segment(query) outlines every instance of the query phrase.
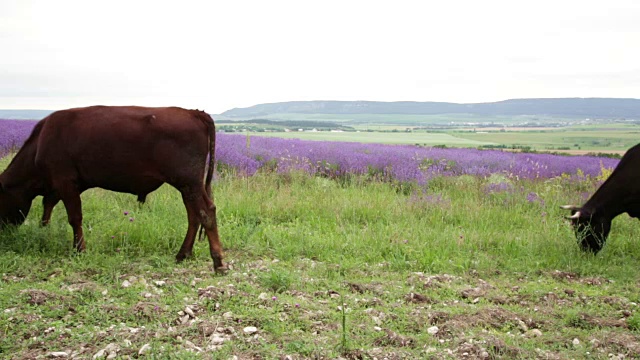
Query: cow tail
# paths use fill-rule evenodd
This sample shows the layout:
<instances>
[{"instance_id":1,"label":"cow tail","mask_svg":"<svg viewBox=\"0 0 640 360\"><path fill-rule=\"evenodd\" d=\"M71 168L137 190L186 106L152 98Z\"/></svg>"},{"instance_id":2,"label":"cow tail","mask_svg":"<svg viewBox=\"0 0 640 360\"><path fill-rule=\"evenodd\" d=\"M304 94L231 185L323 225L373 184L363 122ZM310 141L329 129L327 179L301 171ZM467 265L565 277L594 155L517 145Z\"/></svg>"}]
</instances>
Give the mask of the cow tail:
<instances>
[{"instance_id":1,"label":"cow tail","mask_svg":"<svg viewBox=\"0 0 640 360\"><path fill-rule=\"evenodd\" d=\"M209 159L206 176L205 183L207 195L212 200L212 195L211 184L213 176L214 169L215 163L215 139L216 135L215 126L213 119L208 115L209 120L208 125L209 151Z\"/></svg>"},{"instance_id":2,"label":"cow tail","mask_svg":"<svg viewBox=\"0 0 640 360\"><path fill-rule=\"evenodd\" d=\"M198 116L202 122L206 125L208 133L209 144L208 155L209 160L207 166L205 181L205 190L207 195L209 199L212 199L212 193L211 184L213 177L214 168L215 164L215 125L213 119L209 115L204 112L198 111ZM199 230L199 240L203 239L203 234L204 228L201 223Z\"/></svg>"}]
</instances>

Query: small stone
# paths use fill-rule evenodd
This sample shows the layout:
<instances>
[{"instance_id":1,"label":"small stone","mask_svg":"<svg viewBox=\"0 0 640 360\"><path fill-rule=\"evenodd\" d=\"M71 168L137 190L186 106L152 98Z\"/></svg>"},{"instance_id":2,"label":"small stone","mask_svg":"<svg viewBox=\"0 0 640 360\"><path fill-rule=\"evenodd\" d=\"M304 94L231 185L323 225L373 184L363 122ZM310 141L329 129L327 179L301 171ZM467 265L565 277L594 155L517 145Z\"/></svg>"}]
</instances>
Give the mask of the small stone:
<instances>
[{"instance_id":1,"label":"small stone","mask_svg":"<svg viewBox=\"0 0 640 360\"><path fill-rule=\"evenodd\" d=\"M154 284L159 287L166 285L166 282L162 280L156 280L158 281L154 281Z\"/></svg>"},{"instance_id":2,"label":"small stone","mask_svg":"<svg viewBox=\"0 0 640 360\"><path fill-rule=\"evenodd\" d=\"M124 280L122 283L122 287L125 288L127 288L131 286L131 282L127 280Z\"/></svg>"},{"instance_id":3,"label":"small stone","mask_svg":"<svg viewBox=\"0 0 640 360\"><path fill-rule=\"evenodd\" d=\"M518 325L522 331L526 333L529 330L528 327L525 322L521 320L517 320Z\"/></svg>"},{"instance_id":4,"label":"small stone","mask_svg":"<svg viewBox=\"0 0 640 360\"><path fill-rule=\"evenodd\" d=\"M67 358L69 356L68 353L64 352L51 352L50 354L49 352L49 357L56 358Z\"/></svg>"},{"instance_id":5,"label":"small stone","mask_svg":"<svg viewBox=\"0 0 640 360\"><path fill-rule=\"evenodd\" d=\"M531 337L538 337L542 336L542 332L538 329L533 329L527 332L527 334Z\"/></svg>"},{"instance_id":6,"label":"small stone","mask_svg":"<svg viewBox=\"0 0 640 360\"><path fill-rule=\"evenodd\" d=\"M263 292L259 294L258 299L264 301L268 300L268 294Z\"/></svg>"},{"instance_id":7,"label":"small stone","mask_svg":"<svg viewBox=\"0 0 640 360\"><path fill-rule=\"evenodd\" d=\"M575 338L574 338L572 342L573 345L576 346L580 345L580 343L579 339Z\"/></svg>"},{"instance_id":8,"label":"small stone","mask_svg":"<svg viewBox=\"0 0 640 360\"><path fill-rule=\"evenodd\" d=\"M427 332L431 335L435 335L439 332L439 328L436 326L432 326L427 329Z\"/></svg>"},{"instance_id":9,"label":"small stone","mask_svg":"<svg viewBox=\"0 0 640 360\"><path fill-rule=\"evenodd\" d=\"M195 315L193 311L190 307L186 306L188 307L185 307L184 312L190 316L191 318L195 318Z\"/></svg>"},{"instance_id":10,"label":"small stone","mask_svg":"<svg viewBox=\"0 0 640 360\"><path fill-rule=\"evenodd\" d=\"M202 352L203 350L203 349L199 347L190 341L188 340L186 340L185 343L186 347L197 352Z\"/></svg>"},{"instance_id":11,"label":"small stone","mask_svg":"<svg viewBox=\"0 0 640 360\"><path fill-rule=\"evenodd\" d=\"M244 327L243 332L246 334L253 334L257 332L258 330L255 326Z\"/></svg>"},{"instance_id":12,"label":"small stone","mask_svg":"<svg viewBox=\"0 0 640 360\"><path fill-rule=\"evenodd\" d=\"M381 327L377 326L375 326L374 329L376 331L380 331L383 329Z\"/></svg>"}]
</instances>

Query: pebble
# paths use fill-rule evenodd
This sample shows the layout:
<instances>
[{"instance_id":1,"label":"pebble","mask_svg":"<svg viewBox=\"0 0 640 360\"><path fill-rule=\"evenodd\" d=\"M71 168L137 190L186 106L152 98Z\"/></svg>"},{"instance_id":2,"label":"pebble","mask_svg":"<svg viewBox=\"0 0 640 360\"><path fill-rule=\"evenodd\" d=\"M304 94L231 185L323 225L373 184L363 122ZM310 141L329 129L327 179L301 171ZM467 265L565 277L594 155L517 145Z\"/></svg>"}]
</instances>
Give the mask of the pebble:
<instances>
[{"instance_id":1,"label":"pebble","mask_svg":"<svg viewBox=\"0 0 640 360\"><path fill-rule=\"evenodd\" d=\"M256 327L250 326L249 327L245 327L243 330L245 334L252 334L257 332L258 331Z\"/></svg>"},{"instance_id":2,"label":"pebble","mask_svg":"<svg viewBox=\"0 0 640 360\"><path fill-rule=\"evenodd\" d=\"M67 358L69 356L68 353L64 352L51 352L49 355L50 357L55 358Z\"/></svg>"}]
</instances>

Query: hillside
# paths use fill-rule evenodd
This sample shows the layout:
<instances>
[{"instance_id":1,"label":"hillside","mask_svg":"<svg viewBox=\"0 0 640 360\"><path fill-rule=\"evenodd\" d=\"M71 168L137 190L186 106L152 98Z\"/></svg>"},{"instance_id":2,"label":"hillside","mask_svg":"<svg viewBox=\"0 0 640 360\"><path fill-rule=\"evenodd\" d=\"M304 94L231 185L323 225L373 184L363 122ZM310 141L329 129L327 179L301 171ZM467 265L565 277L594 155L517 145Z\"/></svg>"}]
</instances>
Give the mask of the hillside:
<instances>
[{"instance_id":1,"label":"hillside","mask_svg":"<svg viewBox=\"0 0 640 360\"><path fill-rule=\"evenodd\" d=\"M486 103L471 103L467 104L440 102L412 102L406 101L396 102L354 101L301 101L261 104L245 108L235 108L220 114L226 117L233 118L247 118L280 114L294 113L301 114L392 114L415 115L462 114L490 116L542 115L546 116L569 117L624 118L640 118L640 99L606 98L540 98L536 99L516 99Z\"/></svg>"}]
</instances>

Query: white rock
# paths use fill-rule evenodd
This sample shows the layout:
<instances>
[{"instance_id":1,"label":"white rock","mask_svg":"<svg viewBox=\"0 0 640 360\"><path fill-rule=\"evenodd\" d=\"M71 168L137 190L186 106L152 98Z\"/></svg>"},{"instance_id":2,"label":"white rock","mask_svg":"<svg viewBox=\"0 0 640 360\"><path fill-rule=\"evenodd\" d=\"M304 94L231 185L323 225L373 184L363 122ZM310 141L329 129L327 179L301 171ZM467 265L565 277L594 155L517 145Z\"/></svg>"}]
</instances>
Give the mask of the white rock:
<instances>
[{"instance_id":1,"label":"white rock","mask_svg":"<svg viewBox=\"0 0 640 360\"><path fill-rule=\"evenodd\" d=\"M202 352L203 350L203 349L195 345L195 344L188 340L186 340L185 343L186 347L189 349L193 350L197 352Z\"/></svg>"},{"instance_id":2,"label":"white rock","mask_svg":"<svg viewBox=\"0 0 640 360\"><path fill-rule=\"evenodd\" d=\"M161 286L167 285L166 284L166 282L162 280L157 280L159 281L154 281L154 283L155 285L160 287Z\"/></svg>"},{"instance_id":3,"label":"white rock","mask_svg":"<svg viewBox=\"0 0 640 360\"><path fill-rule=\"evenodd\" d=\"M53 358L67 358L69 356L68 353L64 352L53 352L49 353L49 356Z\"/></svg>"},{"instance_id":4,"label":"white rock","mask_svg":"<svg viewBox=\"0 0 640 360\"><path fill-rule=\"evenodd\" d=\"M220 334L216 333L214 333L210 338L210 340L211 344L216 345L220 345L226 340L224 336Z\"/></svg>"},{"instance_id":5,"label":"white rock","mask_svg":"<svg viewBox=\"0 0 640 360\"><path fill-rule=\"evenodd\" d=\"M93 355L92 359L97 359L105 357L106 353L105 349L102 349L97 352L97 353Z\"/></svg>"},{"instance_id":6,"label":"white rock","mask_svg":"<svg viewBox=\"0 0 640 360\"><path fill-rule=\"evenodd\" d=\"M231 319L233 317L233 313L231 312L224 312L226 313L222 313L224 314L222 315L224 319Z\"/></svg>"},{"instance_id":7,"label":"white rock","mask_svg":"<svg viewBox=\"0 0 640 360\"><path fill-rule=\"evenodd\" d=\"M427 332L432 335L434 335L438 333L439 332L439 328L436 326L432 326L427 329Z\"/></svg>"},{"instance_id":8,"label":"white rock","mask_svg":"<svg viewBox=\"0 0 640 360\"><path fill-rule=\"evenodd\" d=\"M193 311L190 307L186 306L188 307L185 307L184 312L190 316L191 318L195 318L195 315Z\"/></svg>"},{"instance_id":9,"label":"white rock","mask_svg":"<svg viewBox=\"0 0 640 360\"><path fill-rule=\"evenodd\" d=\"M248 326L250 327L245 327L243 330L245 334L253 334L257 332L258 330L257 328L253 326Z\"/></svg>"},{"instance_id":10,"label":"white rock","mask_svg":"<svg viewBox=\"0 0 640 360\"><path fill-rule=\"evenodd\" d=\"M580 345L580 340L576 338L574 338L572 342L573 345L576 346Z\"/></svg>"},{"instance_id":11,"label":"white rock","mask_svg":"<svg viewBox=\"0 0 640 360\"><path fill-rule=\"evenodd\" d=\"M125 280L123 281L121 286L124 288L127 288L131 286L131 282L127 280Z\"/></svg>"},{"instance_id":12,"label":"white rock","mask_svg":"<svg viewBox=\"0 0 640 360\"><path fill-rule=\"evenodd\" d=\"M380 331L383 329L381 327L377 326L375 326L374 329L376 331Z\"/></svg>"},{"instance_id":13,"label":"white rock","mask_svg":"<svg viewBox=\"0 0 640 360\"><path fill-rule=\"evenodd\" d=\"M529 331L528 330L527 334L532 337L538 337L542 336L542 332L538 329L533 329Z\"/></svg>"}]
</instances>

